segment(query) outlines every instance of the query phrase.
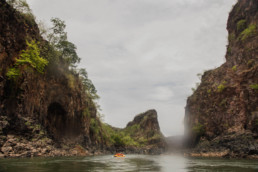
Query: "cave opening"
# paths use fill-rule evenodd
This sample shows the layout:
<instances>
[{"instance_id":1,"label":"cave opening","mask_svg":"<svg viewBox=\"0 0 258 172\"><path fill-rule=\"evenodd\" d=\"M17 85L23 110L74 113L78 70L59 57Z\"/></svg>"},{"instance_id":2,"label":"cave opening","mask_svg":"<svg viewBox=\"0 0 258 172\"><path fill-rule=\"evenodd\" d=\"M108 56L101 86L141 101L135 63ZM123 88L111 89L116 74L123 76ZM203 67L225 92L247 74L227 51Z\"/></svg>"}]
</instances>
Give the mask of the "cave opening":
<instances>
[{"instance_id":1,"label":"cave opening","mask_svg":"<svg viewBox=\"0 0 258 172\"><path fill-rule=\"evenodd\" d=\"M55 102L49 105L48 110L46 123L46 127L49 133L51 134L53 138L58 139L62 138L65 134L67 118L67 113L64 109L59 103Z\"/></svg>"},{"instance_id":2,"label":"cave opening","mask_svg":"<svg viewBox=\"0 0 258 172\"><path fill-rule=\"evenodd\" d=\"M59 141L63 138L68 138L73 139L80 135L83 130L81 129L83 128L82 125L80 118L77 116L79 115L69 116L67 112L63 107L62 105L56 102L49 104L46 122L46 127L48 131L48 132L55 140L59 140Z\"/></svg>"}]
</instances>

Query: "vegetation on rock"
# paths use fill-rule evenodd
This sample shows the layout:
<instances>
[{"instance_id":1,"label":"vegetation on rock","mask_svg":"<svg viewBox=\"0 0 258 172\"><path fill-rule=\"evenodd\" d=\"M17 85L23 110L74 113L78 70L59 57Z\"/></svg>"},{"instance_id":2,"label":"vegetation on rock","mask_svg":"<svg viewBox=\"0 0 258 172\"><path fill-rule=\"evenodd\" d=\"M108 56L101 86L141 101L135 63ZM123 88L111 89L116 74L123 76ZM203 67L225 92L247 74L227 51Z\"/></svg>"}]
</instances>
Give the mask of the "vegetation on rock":
<instances>
[{"instance_id":1,"label":"vegetation on rock","mask_svg":"<svg viewBox=\"0 0 258 172\"><path fill-rule=\"evenodd\" d=\"M202 124L198 123L199 124L194 125L192 129L194 133L198 136L200 136L204 134L205 132L204 126Z\"/></svg>"},{"instance_id":2,"label":"vegetation on rock","mask_svg":"<svg viewBox=\"0 0 258 172\"><path fill-rule=\"evenodd\" d=\"M36 42L34 40L30 42L26 41L27 47L27 49L26 50L22 50L22 53L21 53L19 58L16 58L16 63L15 61L14 67L11 67L6 74L9 79L15 79L20 76L23 70L27 70L28 68L32 68L34 69L41 74L44 73L45 66L48 64L48 61L40 56L40 51Z\"/></svg>"},{"instance_id":3,"label":"vegetation on rock","mask_svg":"<svg viewBox=\"0 0 258 172\"><path fill-rule=\"evenodd\" d=\"M243 20L239 20L237 24L237 31L240 32L241 32L245 29L246 25L246 20L242 19Z\"/></svg>"},{"instance_id":4,"label":"vegetation on rock","mask_svg":"<svg viewBox=\"0 0 258 172\"><path fill-rule=\"evenodd\" d=\"M240 38L242 41L243 41L248 38L253 36L257 33L256 24L250 24L245 30L244 29L242 33L241 31Z\"/></svg>"},{"instance_id":5,"label":"vegetation on rock","mask_svg":"<svg viewBox=\"0 0 258 172\"><path fill-rule=\"evenodd\" d=\"M253 84L249 86L251 87L249 88L255 89L253 90L258 90L258 84Z\"/></svg>"}]
</instances>

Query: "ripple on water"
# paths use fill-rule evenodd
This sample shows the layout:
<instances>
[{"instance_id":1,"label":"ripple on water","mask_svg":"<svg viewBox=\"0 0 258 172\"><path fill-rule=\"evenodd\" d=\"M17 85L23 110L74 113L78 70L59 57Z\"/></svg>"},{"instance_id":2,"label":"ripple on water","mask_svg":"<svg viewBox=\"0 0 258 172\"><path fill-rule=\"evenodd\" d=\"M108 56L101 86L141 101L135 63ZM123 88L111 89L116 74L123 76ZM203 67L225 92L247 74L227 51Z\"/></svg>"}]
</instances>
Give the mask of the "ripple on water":
<instances>
[{"instance_id":1,"label":"ripple on water","mask_svg":"<svg viewBox=\"0 0 258 172\"><path fill-rule=\"evenodd\" d=\"M4 159L0 160L0 172L95 172L112 171L134 172L138 171L159 172L169 172L173 171L178 172L207 171L216 172L214 171L237 172L253 172L258 171L258 161L252 160L231 160L221 159L187 158L181 156L175 155L162 155L158 156L144 155L128 155L124 158L116 158L111 155L105 155L103 156L81 157L70 157L48 158L36 158L14 159Z\"/></svg>"}]
</instances>

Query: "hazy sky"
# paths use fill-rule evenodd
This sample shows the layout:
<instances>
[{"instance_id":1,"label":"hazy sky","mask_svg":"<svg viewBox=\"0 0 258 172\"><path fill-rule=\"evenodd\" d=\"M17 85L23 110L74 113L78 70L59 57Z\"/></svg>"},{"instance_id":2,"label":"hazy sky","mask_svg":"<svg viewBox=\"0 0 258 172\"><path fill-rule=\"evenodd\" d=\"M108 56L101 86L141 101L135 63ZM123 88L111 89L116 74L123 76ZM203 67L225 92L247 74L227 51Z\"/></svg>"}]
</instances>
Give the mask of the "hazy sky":
<instances>
[{"instance_id":1,"label":"hazy sky","mask_svg":"<svg viewBox=\"0 0 258 172\"><path fill-rule=\"evenodd\" d=\"M224 57L226 52L227 36L226 25L228 14L236 0L75 0L71 1L65 0L27 0L35 16L49 25L49 20L53 17L58 17L66 21L69 40L77 45L79 55L82 59L80 67L86 68L92 81L96 87L101 98L99 103L105 116L104 121L117 127L124 127L135 115L150 109L157 109L161 130L166 136L183 134L183 127L184 109L187 97L192 93L191 89L199 80L196 74L217 67L225 61Z\"/></svg>"}]
</instances>

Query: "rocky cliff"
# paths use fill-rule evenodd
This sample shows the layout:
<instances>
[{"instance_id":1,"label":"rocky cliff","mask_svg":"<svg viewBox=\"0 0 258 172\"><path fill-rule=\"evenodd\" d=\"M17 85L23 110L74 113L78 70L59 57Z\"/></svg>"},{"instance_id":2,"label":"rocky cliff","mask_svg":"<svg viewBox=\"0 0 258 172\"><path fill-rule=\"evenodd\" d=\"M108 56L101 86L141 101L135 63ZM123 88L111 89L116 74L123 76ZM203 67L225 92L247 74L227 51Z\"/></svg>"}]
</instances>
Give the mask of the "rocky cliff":
<instances>
[{"instance_id":1,"label":"rocky cliff","mask_svg":"<svg viewBox=\"0 0 258 172\"><path fill-rule=\"evenodd\" d=\"M49 155L76 154L77 150L75 145L82 145L86 148L91 147L98 147L103 144L103 140L90 129L90 122L92 119L98 121L96 117L96 109L92 101L87 94L83 93L83 86L78 75L75 74L71 71L60 61L60 65L50 62L43 75L35 70L24 67L21 72L21 76L14 80L7 77L8 70L13 66L21 54L27 47L26 41L30 40L34 40L38 42L41 49L46 48L45 44L47 44L40 35L38 27L34 20L33 16L24 14L14 9L4 1L0 0L0 5L0 93L0 129L1 135L0 142L1 152L6 156L26 156ZM68 150L57 151L57 148L72 148ZM45 56L43 52L40 54L46 59L50 58ZM75 151L69 152L75 147Z\"/></svg>"},{"instance_id":2,"label":"rocky cliff","mask_svg":"<svg viewBox=\"0 0 258 172\"><path fill-rule=\"evenodd\" d=\"M122 129L126 132L129 132L132 138L133 138L140 143L145 150L146 152L153 153L161 153L165 151L167 146L167 144L163 135L160 130L157 114L156 110L149 110L144 113L135 116L135 117L132 121L127 124L126 128Z\"/></svg>"},{"instance_id":3,"label":"rocky cliff","mask_svg":"<svg viewBox=\"0 0 258 172\"><path fill-rule=\"evenodd\" d=\"M194 93L188 98L186 107L185 120L185 134L188 138L187 145L193 148L196 156L218 156L241 157L258 157L258 0L239 0L232 10L229 15L227 27L228 33L228 43L225 63L216 69L204 72L200 85Z\"/></svg>"},{"instance_id":4,"label":"rocky cliff","mask_svg":"<svg viewBox=\"0 0 258 172\"><path fill-rule=\"evenodd\" d=\"M112 150L116 150L121 152L132 153L155 154L159 154L166 151L167 145L164 137L160 130L156 110L149 110L145 112L137 115L136 115L133 121L129 122L125 128L115 128L106 124L103 126L104 132L104 136L106 139L108 147Z\"/></svg>"},{"instance_id":5,"label":"rocky cliff","mask_svg":"<svg viewBox=\"0 0 258 172\"><path fill-rule=\"evenodd\" d=\"M71 69L67 63L51 46L40 34L39 29L32 14L28 13L23 13L15 9L3 0L0 3L0 157L20 157L43 156L89 155L107 151L115 152L120 140L110 139L108 133L104 131L104 126L96 115L97 112L96 107L91 95L85 90L85 86L79 73ZM160 132L157 122L153 117L154 121L145 123L151 126L151 122L155 125L154 130ZM45 68L40 64L46 60L48 62ZM43 58L32 59L39 54ZM127 142L123 142L123 146L126 147ZM141 125L141 129L148 128ZM31 44L35 41L37 45ZM30 55L31 59L27 58Z\"/></svg>"}]
</instances>

